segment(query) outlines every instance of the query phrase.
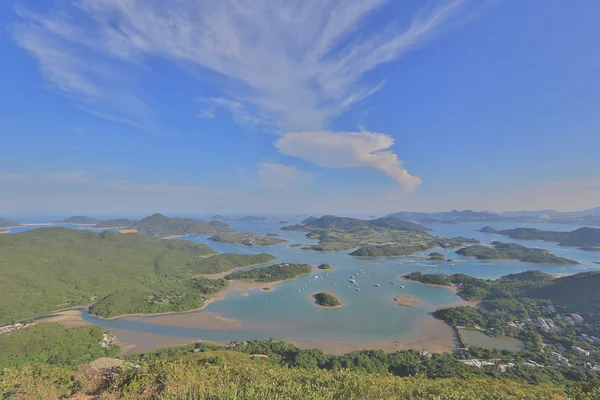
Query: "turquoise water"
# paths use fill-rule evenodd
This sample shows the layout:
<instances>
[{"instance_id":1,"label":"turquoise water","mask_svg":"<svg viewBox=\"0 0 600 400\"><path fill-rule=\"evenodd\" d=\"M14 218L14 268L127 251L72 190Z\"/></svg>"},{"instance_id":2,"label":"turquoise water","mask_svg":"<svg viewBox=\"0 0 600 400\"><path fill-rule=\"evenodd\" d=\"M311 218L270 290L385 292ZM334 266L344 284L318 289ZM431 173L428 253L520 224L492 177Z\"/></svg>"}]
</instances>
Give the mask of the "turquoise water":
<instances>
[{"instance_id":1,"label":"turquoise water","mask_svg":"<svg viewBox=\"0 0 600 400\"><path fill-rule=\"evenodd\" d=\"M466 341L469 346L486 348L491 349L510 350L508 351L517 352L524 349L524 343L517 339L509 337L491 337L479 331L467 330L462 330L462 333Z\"/></svg>"},{"instance_id":2,"label":"turquoise water","mask_svg":"<svg viewBox=\"0 0 600 400\"><path fill-rule=\"evenodd\" d=\"M239 292L232 292L222 301L217 301L198 313L214 312L224 317L241 321L242 327L230 330L194 329L154 324L153 317L112 320L108 321L92 317L84 312L82 317L87 321L108 328L115 328L180 337L193 337L208 340L237 340L273 337L279 339L324 339L356 342L360 341L401 340L409 336L413 337L423 322L431 321L430 313L440 306L458 304L462 301L450 290L404 281L399 277L414 270L429 273L463 273L484 278L491 278L531 269L540 269L548 273L569 274L600 268L591 261L600 261L600 253L585 252L574 248L563 248L551 243L511 240L499 235L475 232L486 224L468 223L453 225L431 225L434 235L450 237L457 236L473 237L488 243L495 240L516 242L531 247L545 248L561 256L574 259L583 264L578 266L546 266L516 262L488 262L475 260L455 254L452 250L434 249L420 254L425 255L432 251L447 253L446 257L466 261L453 263L425 261L410 257L383 259L358 259L348 255L349 251L331 252L314 252L291 247L294 243L317 243L304 237L305 233L281 231L279 221L299 222L303 217L281 216L258 222L230 222L235 229L259 234L278 233L289 241L278 246L248 247L210 242L205 234L181 239L204 243L222 252L245 253L267 252L278 257L277 263L282 262L315 264L328 263L335 267L335 271L320 271L293 281L277 285L272 292L253 290L247 298ZM325 290L331 291L344 302L344 307L331 310L316 307L309 298L310 294ZM392 299L399 294L418 297L422 302L412 308L400 308ZM574 230L579 226L551 224L534 224L538 229L553 230ZM348 277L362 269L365 273L356 277L361 292L348 287ZM533 225L527 224L492 224L500 229ZM10 232L22 231L29 228L17 228ZM186 314L192 319L194 313ZM315 280L315 275L324 277ZM377 282L382 287L374 287Z\"/></svg>"}]
</instances>

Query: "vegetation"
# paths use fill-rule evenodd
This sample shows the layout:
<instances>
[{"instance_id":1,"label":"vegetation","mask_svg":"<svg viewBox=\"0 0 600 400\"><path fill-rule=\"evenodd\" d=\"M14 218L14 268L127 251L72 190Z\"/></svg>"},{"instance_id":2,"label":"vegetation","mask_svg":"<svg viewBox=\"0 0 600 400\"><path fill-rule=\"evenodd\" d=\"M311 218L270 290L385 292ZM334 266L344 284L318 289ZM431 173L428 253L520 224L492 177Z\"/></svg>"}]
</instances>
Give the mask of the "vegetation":
<instances>
[{"instance_id":1,"label":"vegetation","mask_svg":"<svg viewBox=\"0 0 600 400\"><path fill-rule=\"evenodd\" d=\"M566 399L565 393L544 383L536 386L505 380L473 377L468 379L449 378L432 379L422 375L401 378L382 373L368 374L360 370L345 370L343 363L331 370L320 370L311 363L304 367L287 368L271 361L238 352L220 350L197 353L178 354L174 359L154 359L138 361L140 368L125 367L106 384L102 385L71 378L73 370L57 367L40 367L32 369L8 370L0 377L0 392L5 396L24 398L82 398L90 394L99 399L205 399L245 399L249 400L276 399L377 399L381 400L404 399L481 399L485 398L508 399ZM464 370L468 368L455 361L446 365L437 359L428 361L432 365L439 364L437 369L440 375L444 375L444 368L451 366ZM316 361L313 354L304 352L306 361ZM400 359L395 368L401 370L407 365ZM411 355L418 359L418 352ZM361 357L357 361L370 359ZM362 366L367 369L372 364Z\"/></svg>"},{"instance_id":2,"label":"vegetation","mask_svg":"<svg viewBox=\"0 0 600 400\"><path fill-rule=\"evenodd\" d=\"M41 228L16 234L0 236L1 251L0 264L0 324L31 317L67 307L91 304L93 298L102 299L113 293L120 299L125 295L117 296L119 290L131 290L131 295L154 294L173 293L172 287L199 274L218 274L235 268L270 262L276 258L268 254L250 255L222 254L206 258L216 252L204 245L178 240L174 241L157 239L137 234L125 235L108 231L100 233L62 228ZM103 311L104 316L117 314Z\"/></svg>"},{"instance_id":3,"label":"vegetation","mask_svg":"<svg viewBox=\"0 0 600 400\"><path fill-rule=\"evenodd\" d=\"M220 233L207 238L210 240L223 243L233 244L237 244L249 246L261 246L276 245L282 243L287 241L280 238L275 238L268 235L263 237L256 236L252 233Z\"/></svg>"},{"instance_id":4,"label":"vegetation","mask_svg":"<svg viewBox=\"0 0 600 400\"><path fill-rule=\"evenodd\" d=\"M297 278L299 276L307 274L311 272L312 268L309 264L293 264L283 263L261 268L257 268L249 270L238 271L224 277L228 280L239 280L257 282L272 282Z\"/></svg>"},{"instance_id":5,"label":"vegetation","mask_svg":"<svg viewBox=\"0 0 600 400\"><path fill-rule=\"evenodd\" d=\"M186 266L188 271L196 275L204 275L219 274L239 268L263 264L276 260L276 257L269 254L263 253L254 255L252 254L232 254L227 253L223 254L218 254L210 257L198 259Z\"/></svg>"},{"instance_id":6,"label":"vegetation","mask_svg":"<svg viewBox=\"0 0 600 400\"><path fill-rule=\"evenodd\" d=\"M130 314L144 314L187 311L202 308L205 303L205 297L216 294L229 284L225 279L211 279L198 277L178 283L169 282L153 285L155 286L143 285L133 286L119 290L108 295L96 302L90 309L90 313L101 317L108 318Z\"/></svg>"},{"instance_id":7,"label":"vegetation","mask_svg":"<svg viewBox=\"0 0 600 400\"><path fill-rule=\"evenodd\" d=\"M231 232L232 230L229 225L218 221L212 221L208 222L186 218L170 218L160 214L154 214L130 226L130 228L139 230L137 231L151 236L156 236L161 237L173 235L187 235L213 233L226 232Z\"/></svg>"},{"instance_id":8,"label":"vegetation","mask_svg":"<svg viewBox=\"0 0 600 400\"><path fill-rule=\"evenodd\" d=\"M325 264L321 264L317 267L322 270L327 270L332 269L332 266L329 264L323 263Z\"/></svg>"},{"instance_id":9,"label":"vegetation","mask_svg":"<svg viewBox=\"0 0 600 400\"><path fill-rule=\"evenodd\" d=\"M429 254L429 259L435 261L444 261L444 255L438 252L433 252Z\"/></svg>"},{"instance_id":10,"label":"vegetation","mask_svg":"<svg viewBox=\"0 0 600 400\"><path fill-rule=\"evenodd\" d=\"M338 298L330 293L325 292L321 292L313 295L312 296L314 299L316 304L323 307L339 307L343 304L342 303Z\"/></svg>"},{"instance_id":11,"label":"vegetation","mask_svg":"<svg viewBox=\"0 0 600 400\"><path fill-rule=\"evenodd\" d=\"M481 229L482 232L495 233L507 236L513 239L540 240L550 242L559 242L560 245L569 246L578 246L588 249L596 247L600 247L600 229L585 227L569 232L543 231L532 228L519 228L503 230L499 231L489 226L487 226Z\"/></svg>"},{"instance_id":12,"label":"vegetation","mask_svg":"<svg viewBox=\"0 0 600 400\"><path fill-rule=\"evenodd\" d=\"M70 224L93 225L99 222L98 220L85 216L75 216L71 217L61 221L57 221L58 223L69 224Z\"/></svg>"},{"instance_id":13,"label":"vegetation","mask_svg":"<svg viewBox=\"0 0 600 400\"><path fill-rule=\"evenodd\" d=\"M449 239L427 235L413 234L407 234L402 238L395 237L402 240L395 244L373 245L369 245L361 247L349 255L360 257L401 257L438 247L446 248L459 247L467 243L479 243L475 240L461 237L451 238ZM443 260L443 256L439 259Z\"/></svg>"},{"instance_id":14,"label":"vegetation","mask_svg":"<svg viewBox=\"0 0 600 400\"><path fill-rule=\"evenodd\" d=\"M460 249L456 253L461 255L475 257L481 260L485 260L508 259L531 263L550 264L569 265L580 264L576 261L565 258L556 256L544 249L530 248L514 243L493 242L491 247L479 245L475 245Z\"/></svg>"},{"instance_id":15,"label":"vegetation","mask_svg":"<svg viewBox=\"0 0 600 400\"><path fill-rule=\"evenodd\" d=\"M111 219L109 220L101 221L96 224L92 227L98 229L117 228L128 228L140 221L125 219Z\"/></svg>"},{"instance_id":16,"label":"vegetation","mask_svg":"<svg viewBox=\"0 0 600 400\"><path fill-rule=\"evenodd\" d=\"M100 357L117 355L119 351L118 347L112 346L103 349L100 344L103 339L103 331L100 327L92 326L87 326L76 328L66 328L59 324L47 323L40 324L0 335L0 380L2 380L1 372L5 368L19 368L25 366L41 364L51 364L65 366L73 366L96 359Z\"/></svg>"},{"instance_id":17,"label":"vegetation","mask_svg":"<svg viewBox=\"0 0 600 400\"><path fill-rule=\"evenodd\" d=\"M21 224L17 222L12 220L0 218L0 228L6 228L11 227L18 226Z\"/></svg>"}]
</instances>

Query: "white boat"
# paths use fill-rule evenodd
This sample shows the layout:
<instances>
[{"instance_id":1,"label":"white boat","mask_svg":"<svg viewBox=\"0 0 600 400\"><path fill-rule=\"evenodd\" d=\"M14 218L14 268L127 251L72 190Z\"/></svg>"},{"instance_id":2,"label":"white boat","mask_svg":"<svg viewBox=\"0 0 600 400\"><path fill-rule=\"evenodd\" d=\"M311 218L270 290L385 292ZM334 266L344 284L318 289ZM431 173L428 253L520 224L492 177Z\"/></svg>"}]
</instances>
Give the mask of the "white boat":
<instances>
[{"instance_id":1,"label":"white boat","mask_svg":"<svg viewBox=\"0 0 600 400\"><path fill-rule=\"evenodd\" d=\"M354 290L359 291L360 291L360 288L357 288Z\"/></svg>"},{"instance_id":2,"label":"white boat","mask_svg":"<svg viewBox=\"0 0 600 400\"><path fill-rule=\"evenodd\" d=\"M373 285L377 287L378 287L382 286L381 285L377 283L375 284Z\"/></svg>"},{"instance_id":3,"label":"white boat","mask_svg":"<svg viewBox=\"0 0 600 400\"><path fill-rule=\"evenodd\" d=\"M351 288L351 286L347 286L347 288Z\"/></svg>"},{"instance_id":4,"label":"white boat","mask_svg":"<svg viewBox=\"0 0 600 400\"><path fill-rule=\"evenodd\" d=\"M400 288L403 289L404 289L404 285L400 285Z\"/></svg>"},{"instance_id":5,"label":"white boat","mask_svg":"<svg viewBox=\"0 0 600 400\"><path fill-rule=\"evenodd\" d=\"M318 276L314 276L315 279L318 279L320 277Z\"/></svg>"},{"instance_id":6,"label":"white boat","mask_svg":"<svg viewBox=\"0 0 600 400\"><path fill-rule=\"evenodd\" d=\"M395 282L394 281L390 281L390 284L395 284Z\"/></svg>"}]
</instances>

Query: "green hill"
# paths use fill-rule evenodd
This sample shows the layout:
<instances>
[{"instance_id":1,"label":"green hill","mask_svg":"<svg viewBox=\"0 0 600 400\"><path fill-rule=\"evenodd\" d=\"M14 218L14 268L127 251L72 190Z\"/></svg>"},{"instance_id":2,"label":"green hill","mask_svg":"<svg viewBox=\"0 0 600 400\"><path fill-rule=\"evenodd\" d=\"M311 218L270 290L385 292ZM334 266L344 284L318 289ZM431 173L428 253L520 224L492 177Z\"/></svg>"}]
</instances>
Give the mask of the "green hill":
<instances>
[{"instance_id":1,"label":"green hill","mask_svg":"<svg viewBox=\"0 0 600 400\"><path fill-rule=\"evenodd\" d=\"M131 226L135 224L140 221L125 219L111 219L109 220L101 221L94 225L93 228L101 229L112 228L128 228Z\"/></svg>"},{"instance_id":2,"label":"green hill","mask_svg":"<svg viewBox=\"0 0 600 400\"><path fill-rule=\"evenodd\" d=\"M475 245L460 249L456 253L461 255L473 257L482 260L504 260L502 259L517 260L523 262L546 264L571 265L580 264L576 261L565 258L556 256L544 249L530 248L514 243L493 242L491 247L480 245Z\"/></svg>"},{"instance_id":3,"label":"green hill","mask_svg":"<svg viewBox=\"0 0 600 400\"><path fill-rule=\"evenodd\" d=\"M98 220L85 216L75 216L71 217L61 221L57 221L57 223L68 224L76 224L89 225L93 225L99 222Z\"/></svg>"},{"instance_id":4,"label":"green hill","mask_svg":"<svg viewBox=\"0 0 600 400\"><path fill-rule=\"evenodd\" d=\"M6 228L20 225L21 224L17 222L12 220L0 218L0 228Z\"/></svg>"},{"instance_id":5,"label":"green hill","mask_svg":"<svg viewBox=\"0 0 600 400\"><path fill-rule=\"evenodd\" d=\"M52 323L41 323L37 325L0 335L0 381L2 380L1 373L5 368L17 368L27 366L43 364L49 364L67 366L76 366L81 363L88 362L101 357L113 356L119 353L118 347L108 346L104 349L100 344L103 339L103 329L96 326L87 326L76 328L66 328L61 325ZM0 389L0 397L3 393Z\"/></svg>"},{"instance_id":6,"label":"green hill","mask_svg":"<svg viewBox=\"0 0 600 400\"><path fill-rule=\"evenodd\" d=\"M170 296L172 285L200 274L215 274L240 267L268 262L276 259L269 254L251 255L223 254L205 258L217 252L207 246L180 240L163 240L138 234L123 234L107 231L100 233L62 228L42 228L11 235L0 235L0 277L0 324L30 317L66 307L90 304L94 295L99 299L124 289L134 288L138 292L148 293L152 290L151 296Z\"/></svg>"},{"instance_id":7,"label":"green hill","mask_svg":"<svg viewBox=\"0 0 600 400\"><path fill-rule=\"evenodd\" d=\"M332 229L344 231L351 231L359 229L378 227L390 229L424 233L429 231L430 229L425 226L406 221L401 220L394 217L387 217L370 220L364 220L346 217L339 217L331 215L327 215L320 218L313 219L309 218L303 221L304 226L315 229Z\"/></svg>"},{"instance_id":8,"label":"green hill","mask_svg":"<svg viewBox=\"0 0 600 400\"><path fill-rule=\"evenodd\" d=\"M590 249L594 247L600 248L600 229L585 227L570 232L544 231L533 228L520 228L501 230L499 231L489 226L487 226L479 230L483 232L494 233L507 236L512 239L539 240L550 242L559 242L560 245L569 246L578 246Z\"/></svg>"},{"instance_id":9,"label":"green hill","mask_svg":"<svg viewBox=\"0 0 600 400\"><path fill-rule=\"evenodd\" d=\"M228 280L240 280L256 282L273 282L277 281L297 278L299 276L307 274L311 272L311 266L307 264L293 264L283 263L265 267L248 270L238 271L224 277Z\"/></svg>"},{"instance_id":10,"label":"green hill","mask_svg":"<svg viewBox=\"0 0 600 400\"><path fill-rule=\"evenodd\" d=\"M154 214L132 225L131 228L136 229L141 233L151 236L157 236L184 235L201 234L225 232L233 232L229 225L218 221L212 221L208 222L186 218L170 218L160 214Z\"/></svg>"},{"instance_id":11,"label":"green hill","mask_svg":"<svg viewBox=\"0 0 600 400\"><path fill-rule=\"evenodd\" d=\"M501 379L481 378L461 379L457 378L429 379L423 376L401 378L383 374L369 374L362 371L351 371L343 369L325 370L308 367L289 368L271 363L268 359L232 351L210 351L202 353L185 354L166 360L141 361L138 368L125 367L114 371L106 381L81 377L72 379L73 369L47 366L32 369L10 370L0 376L0 393L11 398L86 398L90 394L99 399L148 399L261 400L266 399L361 400L434 399L438 400L465 399L546 400L567 398L561 390L543 384L535 386Z\"/></svg>"},{"instance_id":12,"label":"green hill","mask_svg":"<svg viewBox=\"0 0 600 400\"><path fill-rule=\"evenodd\" d=\"M268 235L263 237L254 235L253 233L241 232L237 233L220 233L209 237L208 240L223 243L233 244L237 244L249 246L263 246L276 245L287 241L285 239L277 238Z\"/></svg>"}]
</instances>

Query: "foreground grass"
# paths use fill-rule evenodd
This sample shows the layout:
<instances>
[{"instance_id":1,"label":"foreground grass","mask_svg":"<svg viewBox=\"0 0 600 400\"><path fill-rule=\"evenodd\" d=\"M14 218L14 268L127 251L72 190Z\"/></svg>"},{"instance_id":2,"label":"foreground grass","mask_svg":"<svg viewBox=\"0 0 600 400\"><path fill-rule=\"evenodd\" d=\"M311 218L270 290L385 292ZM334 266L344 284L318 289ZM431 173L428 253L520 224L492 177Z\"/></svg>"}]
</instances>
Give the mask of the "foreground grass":
<instances>
[{"instance_id":1,"label":"foreground grass","mask_svg":"<svg viewBox=\"0 0 600 400\"><path fill-rule=\"evenodd\" d=\"M0 377L0 393L6 398L24 399L37 398L77 398L93 392L98 399L256 399L341 399L554 399L567 398L557 389L541 385L535 386L497 379L444 379L432 380L422 377L399 378L388 375L367 374L344 370L332 371L282 367L242 353L216 351L196 354L169 361L154 361L142 364L139 368L128 367L115 380L104 387L90 387L88 382L71 379L72 369L47 366L17 370L5 370Z\"/></svg>"}]
</instances>

